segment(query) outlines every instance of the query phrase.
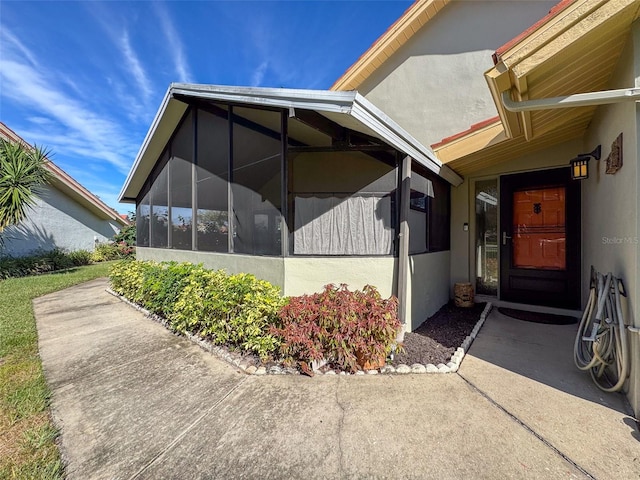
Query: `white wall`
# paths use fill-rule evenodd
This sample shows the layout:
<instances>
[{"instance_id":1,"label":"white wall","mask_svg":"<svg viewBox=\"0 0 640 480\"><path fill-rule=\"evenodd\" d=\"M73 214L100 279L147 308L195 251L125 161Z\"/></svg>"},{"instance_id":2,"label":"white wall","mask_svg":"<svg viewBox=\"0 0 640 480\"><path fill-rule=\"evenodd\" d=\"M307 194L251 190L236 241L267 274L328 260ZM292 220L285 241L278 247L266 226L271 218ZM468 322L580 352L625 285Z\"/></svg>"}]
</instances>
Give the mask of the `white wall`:
<instances>
[{"instance_id":1,"label":"white wall","mask_svg":"<svg viewBox=\"0 0 640 480\"><path fill-rule=\"evenodd\" d=\"M94 251L96 237L100 243L111 240L114 234L118 232L120 226L115 221L102 219L52 186L46 186L39 195L33 208L28 211L26 219L19 225L5 229L5 247L0 253L5 255L18 256L26 255L38 249L50 250L56 247L70 251L83 250Z\"/></svg>"},{"instance_id":2,"label":"white wall","mask_svg":"<svg viewBox=\"0 0 640 480\"><path fill-rule=\"evenodd\" d=\"M436 313L439 309L449 301L451 281L449 273L451 256L449 251L444 251L410 256L409 265L410 272L408 284L409 294L409 302L407 310L407 317L411 323L407 327L407 331L414 330L429 317Z\"/></svg>"},{"instance_id":3,"label":"white wall","mask_svg":"<svg viewBox=\"0 0 640 480\"><path fill-rule=\"evenodd\" d=\"M589 288L588 272L591 265L603 273L610 272L623 279L628 295L625 312L627 323L640 326L639 312L640 288L640 228L639 205L640 170L638 166L640 115L640 106L633 102L599 106L584 139L584 150L589 151L598 144L602 145L602 160L598 162L592 160L589 165L589 178L583 181L582 200L583 267L582 291L587 292ZM640 22L636 22L628 43L623 52L609 89L640 86ZM628 395L636 414L640 414L640 335L630 334L632 368L628 390ZM611 150L611 143L623 132L623 167L614 175L605 175L605 160ZM583 294L583 304L587 300Z\"/></svg>"},{"instance_id":4,"label":"white wall","mask_svg":"<svg viewBox=\"0 0 640 480\"><path fill-rule=\"evenodd\" d=\"M370 78L358 87L358 91L380 108L425 145L430 145L498 114L482 74L493 64L492 55L495 50L518 35L546 15L557 2L544 0L490 1L453 1L444 8L375 72Z\"/></svg>"}]
</instances>

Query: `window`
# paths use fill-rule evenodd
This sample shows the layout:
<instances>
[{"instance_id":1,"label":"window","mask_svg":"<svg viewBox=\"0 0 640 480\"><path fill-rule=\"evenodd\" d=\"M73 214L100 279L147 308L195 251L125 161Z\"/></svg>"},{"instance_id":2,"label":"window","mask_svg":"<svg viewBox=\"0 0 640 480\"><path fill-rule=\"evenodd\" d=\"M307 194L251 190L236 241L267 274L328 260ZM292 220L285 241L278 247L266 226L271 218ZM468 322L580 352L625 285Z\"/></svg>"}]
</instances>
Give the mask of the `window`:
<instances>
[{"instance_id":1,"label":"window","mask_svg":"<svg viewBox=\"0 0 640 480\"><path fill-rule=\"evenodd\" d=\"M197 249L201 251L228 252L228 177L229 135L228 122L224 110L217 115L198 109L197 136L197 161L196 174L197 208L196 214L197 236Z\"/></svg>"},{"instance_id":2,"label":"window","mask_svg":"<svg viewBox=\"0 0 640 480\"><path fill-rule=\"evenodd\" d=\"M415 254L448 250L450 243L450 187L445 181L430 173L420 171L420 174L414 170L411 176L411 185L409 221L410 234L409 239L409 254Z\"/></svg>"},{"instance_id":3,"label":"window","mask_svg":"<svg viewBox=\"0 0 640 480\"><path fill-rule=\"evenodd\" d=\"M150 221L151 222L150 247L165 248L168 246L168 219L169 215L168 202L168 166L167 168L168 153L165 153L156 168L156 172L152 176L152 183L150 191L151 216Z\"/></svg>"},{"instance_id":4,"label":"window","mask_svg":"<svg viewBox=\"0 0 640 480\"><path fill-rule=\"evenodd\" d=\"M233 174L232 179L233 217L233 250L238 253L265 255L281 255L280 213L281 193L281 146L280 126L281 112L233 108ZM252 114L260 116L261 125L268 124L271 128L261 126L244 117Z\"/></svg>"},{"instance_id":5,"label":"window","mask_svg":"<svg viewBox=\"0 0 640 480\"><path fill-rule=\"evenodd\" d=\"M193 132L192 119L193 115L191 111L183 120L171 143L171 158L169 162L170 178L170 185L169 189L171 201L171 247L177 249L192 250L192 225L193 221L192 202L192 170L193 148Z\"/></svg>"},{"instance_id":6,"label":"window","mask_svg":"<svg viewBox=\"0 0 640 480\"><path fill-rule=\"evenodd\" d=\"M410 209L408 218L410 235L409 236L409 254L424 253L428 251L428 243L427 230L429 214L430 199L433 195L433 189L432 182L423 176L413 171L410 182Z\"/></svg>"},{"instance_id":7,"label":"window","mask_svg":"<svg viewBox=\"0 0 640 480\"><path fill-rule=\"evenodd\" d=\"M150 234L150 217L149 190L147 189L142 198L138 202L136 213L136 245L142 247L148 247L150 242L149 236Z\"/></svg>"},{"instance_id":8,"label":"window","mask_svg":"<svg viewBox=\"0 0 640 480\"><path fill-rule=\"evenodd\" d=\"M433 252L446 250L450 250L450 187L448 183L440 178L434 176L433 181L433 198L430 199L429 236L429 251Z\"/></svg>"},{"instance_id":9,"label":"window","mask_svg":"<svg viewBox=\"0 0 640 480\"><path fill-rule=\"evenodd\" d=\"M391 195L354 195L350 196L305 197L295 196L295 216L294 253L299 254L324 255L390 255L393 251L394 231L391 227Z\"/></svg>"},{"instance_id":10,"label":"window","mask_svg":"<svg viewBox=\"0 0 640 480\"><path fill-rule=\"evenodd\" d=\"M311 255L391 255L394 250L395 227L394 216L395 206L396 170L394 166L360 152L306 152L290 155L293 173L293 205L294 227L292 247L294 254Z\"/></svg>"}]
</instances>

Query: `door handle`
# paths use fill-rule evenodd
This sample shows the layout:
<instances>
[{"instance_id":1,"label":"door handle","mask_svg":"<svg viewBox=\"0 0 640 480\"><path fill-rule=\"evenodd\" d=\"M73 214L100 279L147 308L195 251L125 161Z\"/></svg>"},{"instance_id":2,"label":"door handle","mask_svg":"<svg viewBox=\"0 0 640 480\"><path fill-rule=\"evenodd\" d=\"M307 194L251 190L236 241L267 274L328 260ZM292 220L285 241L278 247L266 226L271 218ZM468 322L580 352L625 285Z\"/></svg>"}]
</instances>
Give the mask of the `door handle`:
<instances>
[{"instance_id":1,"label":"door handle","mask_svg":"<svg viewBox=\"0 0 640 480\"><path fill-rule=\"evenodd\" d=\"M507 239L511 239L512 237L507 235L507 233L508 232L504 231L502 233L502 241L503 245L506 245L507 243Z\"/></svg>"}]
</instances>

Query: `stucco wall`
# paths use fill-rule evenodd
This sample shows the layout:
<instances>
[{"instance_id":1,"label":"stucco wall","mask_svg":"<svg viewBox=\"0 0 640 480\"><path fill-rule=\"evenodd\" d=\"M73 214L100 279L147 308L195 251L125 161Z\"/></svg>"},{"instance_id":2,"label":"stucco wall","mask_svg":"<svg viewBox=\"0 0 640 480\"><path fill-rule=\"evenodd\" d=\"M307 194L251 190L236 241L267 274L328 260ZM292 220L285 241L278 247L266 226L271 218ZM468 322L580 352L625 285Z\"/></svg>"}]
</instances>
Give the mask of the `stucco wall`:
<instances>
[{"instance_id":1,"label":"stucco wall","mask_svg":"<svg viewBox=\"0 0 640 480\"><path fill-rule=\"evenodd\" d=\"M626 306L626 318L629 324L640 326L638 301L640 300L639 269L640 254L639 203L638 188L640 184L640 172L638 168L640 109L634 102L599 106L584 139L584 150L589 151L598 144L602 144L602 160L598 162L592 160L589 165L589 178L583 181L582 199L583 269L582 287L584 304L586 300L584 294L589 288L588 272L591 265L603 273L610 272L623 279L628 295ZM640 86L640 22L636 22L634 32L624 50L610 85L610 89ZM632 370L628 387L629 397L636 413L640 414L640 335L630 334ZM620 133L623 133L623 168L614 175L605 175L606 159L611 150L611 144ZM636 43L634 48L634 34Z\"/></svg>"},{"instance_id":2,"label":"stucco wall","mask_svg":"<svg viewBox=\"0 0 640 480\"><path fill-rule=\"evenodd\" d=\"M156 248L138 247L136 253L137 260L167 261L188 262L197 264L202 263L205 268L214 270L223 269L229 274L242 273L251 273L258 277L278 286L284 290L284 262L282 257L253 256L237 254L230 254L181 250Z\"/></svg>"},{"instance_id":3,"label":"stucco wall","mask_svg":"<svg viewBox=\"0 0 640 480\"><path fill-rule=\"evenodd\" d=\"M568 166L570 160L583 151L583 140L579 138L546 149L516 158L511 161L499 164L467 176L462 184L457 187L452 187L451 204L452 213L451 226L451 283L462 282L475 282L475 245L470 244L471 239L475 239L475 182L480 179L496 178L501 175L536 170ZM463 231L463 223L469 223L469 231Z\"/></svg>"},{"instance_id":4,"label":"stucco wall","mask_svg":"<svg viewBox=\"0 0 640 480\"><path fill-rule=\"evenodd\" d=\"M407 315L411 323L407 326L407 330L411 331L415 329L430 316L437 312L450 298L450 287L451 283L449 272L451 256L449 251L444 251L410 256L410 273L408 287L410 296Z\"/></svg>"},{"instance_id":5,"label":"stucco wall","mask_svg":"<svg viewBox=\"0 0 640 480\"><path fill-rule=\"evenodd\" d=\"M477 0L451 2L432 20L404 45L358 88L360 92L424 144L429 145L497 114L483 75L492 62L491 56L496 49L519 34L544 16L558 1L524 0L514 2Z\"/></svg>"},{"instance_id":6,"label":"stucco wall","mask_svg":"<svg viewBox=\"0 0 640 480\"><path fill-rule=\"evenodd\" d=\"M391 256L369 257L290 257L284 258L251 256L151 248L137 248L137 256L138 260L171 261L201 263L208 269L223 269L230 273L250 273L281 287L284 295L290 296L308 294L321 291L325 285L346 283L351 290L361 289L368 284L375 286L384 298L396 294L397 259ZM407 331L413 330L449 300L449 251L410 256L410 278L408 284L409 293L407 315L410 320L406 326Z\"/></svg>"},{"instance_id":7,"label":"stucco wall","mask_svg":"<svg viewBox=\"0 0 640 480\"><path fill-rule=\"evenodd\" d=\"M5 247L0 253L13 256L24 256L38 249L50 250L56 247L72 251L82 249L90 251L94 250L96 237L99 242L103 242L111 240L114 234L119 231L119 226L116 222L102 219L52 186L46 186L39 195L33 208L28 211L27 218L19 226L8 228L5 232Z\"/></svg>"},{"instance_id":8,"label":"stucco wall","mask_svg":"<svg viewBox=\"0 0 640 480\"><path fill-rule=\"evenodd\" d=\"M382 257L289 257L285 259L285 294L290 295L296 295L321 291L324 285L331 283L338 285L342 283L347 283L350 289L360 289L369 284L375 286L384 298L395 293L395 281L396 261L394 257L380 256Z\"/></svg>"}]
</instances>

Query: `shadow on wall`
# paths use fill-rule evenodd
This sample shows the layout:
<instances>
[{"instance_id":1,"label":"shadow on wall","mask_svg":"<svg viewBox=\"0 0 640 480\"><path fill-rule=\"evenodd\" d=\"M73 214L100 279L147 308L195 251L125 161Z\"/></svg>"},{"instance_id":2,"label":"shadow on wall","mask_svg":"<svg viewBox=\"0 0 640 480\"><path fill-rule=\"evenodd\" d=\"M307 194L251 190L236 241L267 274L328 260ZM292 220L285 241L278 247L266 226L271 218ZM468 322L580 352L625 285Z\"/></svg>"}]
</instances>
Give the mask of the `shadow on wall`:
<instances>
[{"instance_id":1,"label":"shadow on wall","mask_svg":"<svg viewBox=\"0 0 640 480\"><path fill-rule=\"evenodd\" d=\"M37 195L41 200L50 207L73 219L87 228L92 230L96 233L100 234L107 238L110 238L119 231L108 221L100 218L88 209L81 206L75 201L54 187L49 186Z\"/></svg>"},{"instance_id":2,"label":"shadow on wall","mask_svg":"<svg viewBox=\"0 0 640 480\"><path fill-rule=\"evenodd\" d=\"M26 256L39 251L49 251L55 249L56 245L52 235L40 227L32 225L26 225L22 225L9 227L3 232L4 245L0 247L0 256L8 256L15 257Z\"/></svg>"}]
</instances>

